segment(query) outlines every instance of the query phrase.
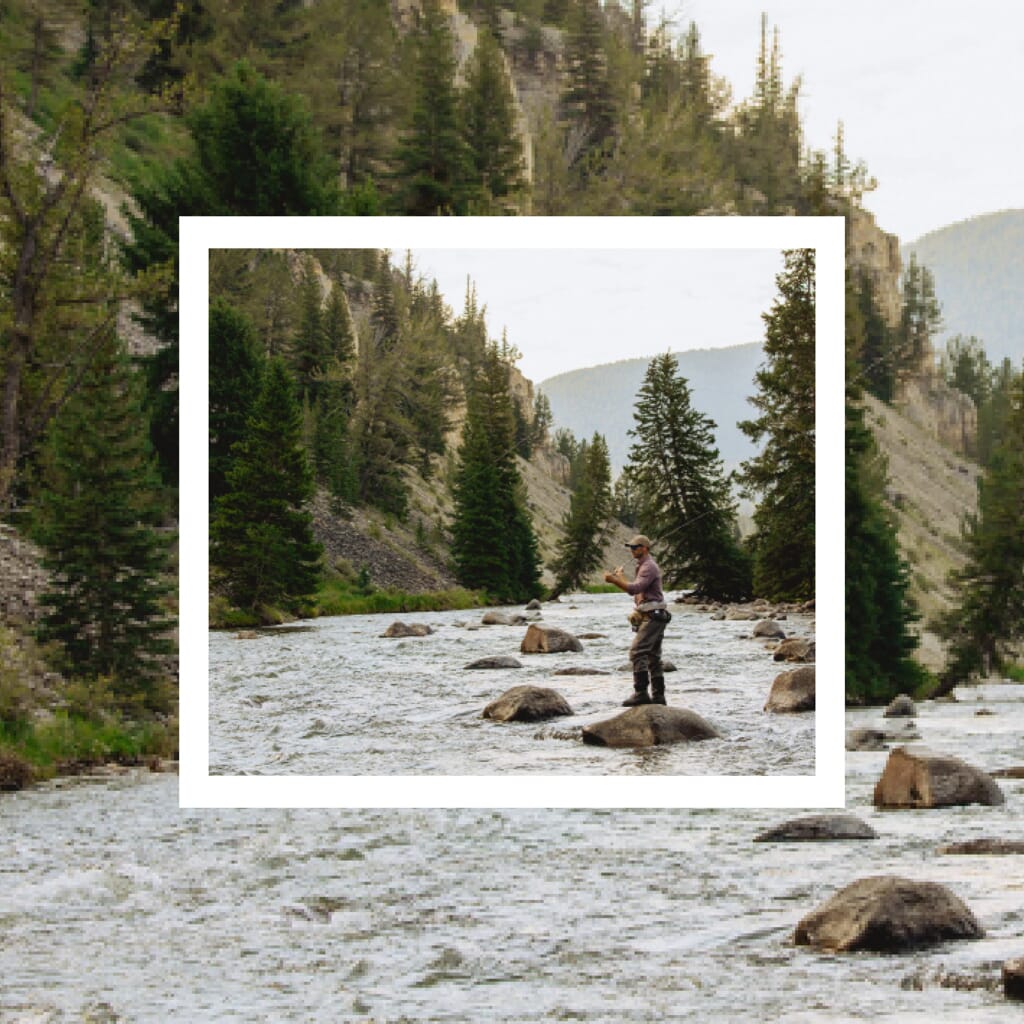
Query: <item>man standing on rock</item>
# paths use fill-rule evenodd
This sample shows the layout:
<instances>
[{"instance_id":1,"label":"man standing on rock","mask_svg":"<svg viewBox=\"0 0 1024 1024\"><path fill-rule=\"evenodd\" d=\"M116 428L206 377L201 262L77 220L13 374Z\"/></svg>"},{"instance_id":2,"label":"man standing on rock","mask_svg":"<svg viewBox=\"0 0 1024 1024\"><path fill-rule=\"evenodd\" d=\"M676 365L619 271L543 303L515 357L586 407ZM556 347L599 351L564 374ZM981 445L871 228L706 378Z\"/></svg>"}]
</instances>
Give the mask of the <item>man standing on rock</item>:
<instances>
[{"instance_id":1,"label":"man standing on rock","mask_svg":"<svg viewBox=\"0 0 1024 1024\"><path fill-rule=\"evenodd\" d=\"M622 703L626 707L654 703L666 705L664 674L661 661L661 650L664 631L671 617L667 609L663 594L660 569L650 553L650 541L645 535L637 535L627 543L637 564L634 581L630 584L623 575L621 567L610 573L605 573L604 579L634 597L635 608L629 619L637 635L630 650L633 672L634 694Z\"/></svg>"}]
</instances>

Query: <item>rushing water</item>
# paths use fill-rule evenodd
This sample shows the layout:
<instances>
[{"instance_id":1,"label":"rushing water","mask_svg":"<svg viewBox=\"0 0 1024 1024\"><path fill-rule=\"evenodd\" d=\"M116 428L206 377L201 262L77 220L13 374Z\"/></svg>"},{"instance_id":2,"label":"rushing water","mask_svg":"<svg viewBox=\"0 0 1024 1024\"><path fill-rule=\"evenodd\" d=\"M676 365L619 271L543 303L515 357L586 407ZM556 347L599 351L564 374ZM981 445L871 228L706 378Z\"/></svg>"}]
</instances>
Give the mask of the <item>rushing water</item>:
<instances>
[{"instance_id":1,"label":"rushing water","mask_svg":"<svg viewBox=\"0 0 1024 1024\"><path fill-rule=\"evenodd\" d=\"M717 621L686 606L674 605L662 652L679 670L666 676L669 703L693 709L720 729L724 739L640 751L599 749L582 744L581 727L613 716L633 687L627 656L632 637L625 616L630 604L622 595L580 595L568 603L544 606L542 625L605 636L583 640L583 653L519 655L526 626L480 626L481 611L353 616L321 619L282 629L261 631L257 639L240 640L230 631L210 634L210 771L214 774L479 775L499 773L725 775L814 774L814 714L774 715L762 712L772 681L782 668L750 634L753 622ZM566 697L575 714L540 724L498 723L480 717L483 708L510 687L525 684L554 688ZM437 631L422 638L386 639L379 636L395 619L427 623ZM493 654L517 657L522 669L466 670L463 666ZM797 614L781 624L792 635L813 637L813 620ZM576 666L612 674L556 675L556 670Z\"/></svg>"},{"instance_id":2,"label":"rushing water","mask_svg":"<svg viewBox=\"0 0 1024 1024\"><path fill-rule=\"evenodd\" d=\"M1024 952L1024 857L938 855L944 842L988 836L1024 839L1024 780L1001 780L1006 806L877 812L869 804L885 753L849 754L847 806L879 831L874 841L771 845L751 842L756 832L790 815L776 811L179 811L174 777L145 775L101 782L71 780L0 798L0 1021L173 1021L743 1021L1024 1021L1024 1008L1006 1003L998 989L999 964ZM974 909L988 936L907 955L823 954L790 944L797 920L850 880L884 872L945 883ZM1023 763L1024 687L1001 686L963 692L959 704L924 705L917 724L928 745L989 769ZM875 724L879 713L851 713L849 725Z\"/></svg>"}]
</instances>

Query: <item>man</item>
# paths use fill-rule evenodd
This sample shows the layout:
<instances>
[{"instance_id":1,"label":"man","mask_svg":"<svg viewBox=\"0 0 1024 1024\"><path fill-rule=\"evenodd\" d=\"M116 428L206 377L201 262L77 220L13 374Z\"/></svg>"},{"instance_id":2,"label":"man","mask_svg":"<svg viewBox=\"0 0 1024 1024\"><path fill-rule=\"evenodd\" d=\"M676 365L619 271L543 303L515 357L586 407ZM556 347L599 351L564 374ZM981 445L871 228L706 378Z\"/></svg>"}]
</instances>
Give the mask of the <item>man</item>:
<instances>
[{"instance_id":1,"label":"man","mask_svg":"<svg viewBox=\"0 0 1024 1024\"><path fill-rule=\"evenodd\" d=\"M633 671L634 694L622 703L625 708L651 703L666 704L664 675L662 670L661 653L663 635L671 616L667 610L662 590L660 569L650 553L650 541L645 535L637 535L627 543L637 564L634 581L630 584L623 575L621 567L604 575L604 579L634 597L635 608L629 619L637 632L629 653Z\"/></svg>"}]
</instances>

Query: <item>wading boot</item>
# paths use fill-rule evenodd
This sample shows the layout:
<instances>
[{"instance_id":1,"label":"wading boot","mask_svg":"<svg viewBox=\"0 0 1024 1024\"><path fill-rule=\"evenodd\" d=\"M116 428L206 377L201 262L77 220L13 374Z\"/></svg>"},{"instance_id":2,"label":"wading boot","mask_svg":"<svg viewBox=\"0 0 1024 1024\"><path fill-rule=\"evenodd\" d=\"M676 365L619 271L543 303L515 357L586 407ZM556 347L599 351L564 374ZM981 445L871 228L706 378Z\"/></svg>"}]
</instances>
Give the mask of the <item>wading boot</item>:
<instances>
[{"instance_id":1,"label":"wading boot","mask_svg":"<svg viewBox=\"0 0 1024 1024\"><path fill-rule=\"evenodd\" d=\"M632 696L623 702L622 707L630 707L648 704L652 702L648 690L650 682L650 677L648 672L634 672L633 676L634 684L634 692Z\"/></svg>"},{"instance_id":2,"label":"wading boot","mask_svg":"<svg viewBox=\"0 0 1024 1024\"><path fill-rule=\"evenodd\" d=\"M665 686L664 676L651 674L651 681L652 703L657 704L666 705Z\"/></svg>"}]
</instances>

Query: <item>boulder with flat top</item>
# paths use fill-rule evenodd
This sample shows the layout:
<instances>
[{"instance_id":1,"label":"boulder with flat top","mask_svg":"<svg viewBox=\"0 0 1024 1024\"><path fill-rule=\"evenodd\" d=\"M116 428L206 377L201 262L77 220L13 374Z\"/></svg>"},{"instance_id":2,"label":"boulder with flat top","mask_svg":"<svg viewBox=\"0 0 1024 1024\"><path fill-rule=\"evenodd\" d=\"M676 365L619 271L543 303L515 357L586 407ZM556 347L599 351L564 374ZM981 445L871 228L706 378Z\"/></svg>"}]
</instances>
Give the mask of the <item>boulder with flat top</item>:
<instances>
[{"instance_id":1,"label":"boulder with flat top","mask_svg":"<svg viewBox=\"0 0 1024 1024\"><path fill-rule=\"evenodd\" d=\"M429 625L418 623L408 624L398 621L391 624L380 637L387 638L423 637L434 633L434 629Z\"/></svg>"},{"instance_id":2,"label":"boulder with flat top","mask_svg":"<svg viewBox=\"0 0 1024 1024\"><path fill-rule=\"evenodd\" d=\"M864 950L883 952L898 952L920 948L953 939L975 939L983 937L984 932L970 909L946 887L936 883L915 881L895 876L874 876L858 880L844 888L799 922L793 935L794 943L837 952Z\"/></svg>"},{"instance_id":3,"label":"boulder with flat top","mask_svg":"<svg viewBox=\"0 0 1024 1024\"><path fill-rule=\"evenodd\" d=\"M815 664L809 664L796 669L779 674L773 682L764 710L775 713L795 713L815 710Z\"/></svg>"},{"instance_id":4,"label":"boulder with flat top","mask_svg":"<svg viewBox=\"0 0 1024 1024\"><path fill-rule=\"evenodd\" d=\"M934 753L922 745L900 746L891 751L882 774L875 787L873 799L875 806L893 808L931 808L975 804L994 806L1004 804L1005 798L999 787L988 774L955 757Z\"/></svg>"},{"instance_id":5,"label":"boulder with flat top","mask_svg":"<svg viewBox=\"0 0 1024 1024\"><path fill-rule=\"evenodd\" d=\"M583 651L583 646L576 637L564 630L552 627L543 627L535 625L530 625L521 644L521 653L526 654L542 653L579 652Z\"/></svg>"},{"instance_id":6,"label":"boulder with flat top","mask_svg":"<svg viewBox=\"0 0 1024 1024\"><path fill-rule=\"evenodd\" d=\"M612 747L645 747L680 742L690 742L721 737L721 733L710 723L690 709L651 704L634 707L609 719L584 727L581 734L585 744Z\"/></svg>"}]
</instances>

